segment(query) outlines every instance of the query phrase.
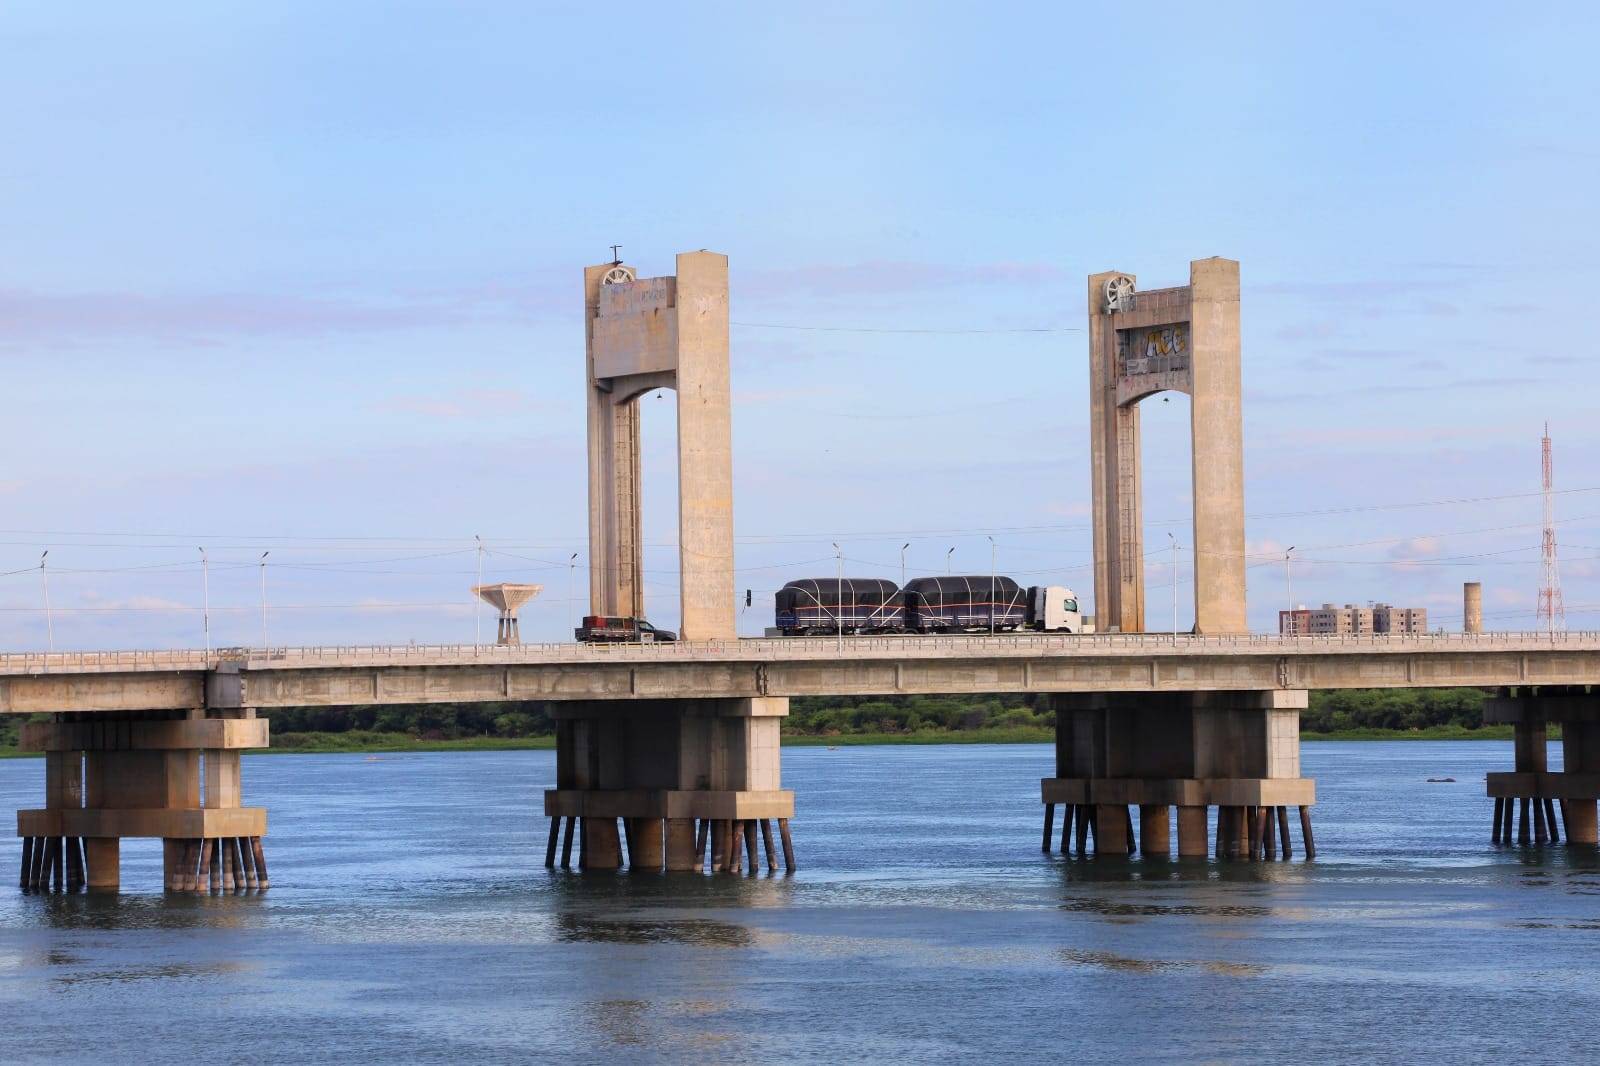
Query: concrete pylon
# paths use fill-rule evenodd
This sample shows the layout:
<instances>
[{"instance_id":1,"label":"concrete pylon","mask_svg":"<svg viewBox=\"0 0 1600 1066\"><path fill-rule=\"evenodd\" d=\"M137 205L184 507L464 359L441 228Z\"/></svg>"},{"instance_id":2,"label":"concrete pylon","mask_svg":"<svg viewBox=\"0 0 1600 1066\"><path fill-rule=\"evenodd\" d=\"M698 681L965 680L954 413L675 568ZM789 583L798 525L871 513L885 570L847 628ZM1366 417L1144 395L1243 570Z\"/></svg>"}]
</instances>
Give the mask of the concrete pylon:
<instances>
[{"instance_id":1,"label":"concrete pylon","mask_svg":"<svg viewBox=\"0 0 1600 1066\"><path fill-rule=\"evenodd\" d=\"M531 584L499 583L492 585L474 586L472 590L479 598L498 610L497 645L520 645L518 610L542 591L543 585Z\"/></svg>"},{"instance_id":2,"label":"concrete pylon","mask_svg":"<svg viewBox=\"0 0 1600 1066\"><path fill-rule=\"evenodd\" d=\"M731 395L729 368L728 263L725 255L704 251L678 254L673 277L639 278L632 267L616 261L585 269L589 465L591 614L644 617L641 549L639 395L660 388L674 388L677 398L682 639L691 640L732 638L736 635L733 572Z\"/></svg>"},{"instance_id":3,"label":"concrete pylon","mask_svg":"<svg viewBox=\"0 0 1600 1066\"><path fill-rule=\"evenodd\" d=\"M579 868L611 871L624 866L623 843L627 844L627 866L637 871L739 870L739 837L745 840L749 874L757 872L755 835L758 825L765 840L769 872L778 866L771 822L778 822L785 870L796 868L788 822L794 813L794 792L781 786L780 724L790 708L787 697L623 701L575 701L551 707L557 725L556 788L545 791L544 810L551 819L545 865L556 866L558 841L561 847L560 867L570 867L573 836L580 846Z\"/></svg>"},{"instance_id":4,"label":"concrete pylon","mask_svg":"<svg viewBox=\"0 0 1600 1066\"><path fill-rule=\"evenodd\" d=\"M116 890L120 884L120 840L127 837L155 837L163 839L164 886L176 892L268 888L263 840L268 825L265 809L241 806L240 753L269 745L268 719L251 717L217 718L199 709L192 712L151 711L77 716L58 712L50 721L23 722L18 748L45 753L45 808L17 811L17 832L35 860L31 871L25 861L20 882L23 889Z\"/></svg>"},{"instance_id":5,"label":"concrete pylon","mask_svg":"<svg viewBox=\"0 0 1600 1066\"><path fill-rule=\"evenodd\" d=\"M1246 633L1242 433L1238 262L1213 258L1193 261L1189 286L1138 292L1134 275L1113 271L1088 277L1088 312L1091 378L1091 449L1095 563L1095 610L1101 631L1141 632L1145 631L1139 400L1161 391L1178 391L1190 395L1194 514L1193 539L1196 632L1210 634Z\"/></svg>"},{"instance_id":6,"label":"concrete pylon","mask_svg":"<svg viewBox=\"0 0 1600 1066\"><path fill-rule=\"evenodd\" d=\"M1178 856L1205 858L1208 808L1217 808L1218 859L1233 855L1270 858L1291 856L1287 808L1298 806L1305 857L1314 856L1309 809L1315 802L1315 781L1302 776L1299 752L1300 713L1309 705L1306 690L1275 689L1254 691L1055 694L1051 698L1056 717L1056 776L1040 781L1048 828L1053 807L1065 806L1068 820L1092 825L1088 833L1079 829L1078 852L1083 855L1087 836L1093 834L1096 855L1125 855L1131 852L1132 807L1139 811L1139 852L1148 858L1166 858L1171 852L1172 808L1177 808ZM1062 853L1067 851L1067 834L1063 828ZM1243 839L1244 850L1232 847Z\"/></svg>"}]
</instances>

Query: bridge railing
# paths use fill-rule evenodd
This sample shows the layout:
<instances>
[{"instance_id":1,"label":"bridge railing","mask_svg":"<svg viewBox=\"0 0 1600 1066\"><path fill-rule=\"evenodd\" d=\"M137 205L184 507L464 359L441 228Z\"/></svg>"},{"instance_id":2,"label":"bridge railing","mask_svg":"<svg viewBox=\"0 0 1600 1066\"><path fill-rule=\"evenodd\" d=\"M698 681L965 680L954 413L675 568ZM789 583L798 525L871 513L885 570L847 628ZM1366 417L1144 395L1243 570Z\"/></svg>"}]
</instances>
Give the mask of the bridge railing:
<instances>
[{"instance_id":1,"label":"bridge railing","mask_svg":"<svg viewBox=\"0 0 1600 1066\"><path fill-rule=\"evenodd\" d=\"M840 641L835 637L760 638L672 643L626 644L539 643L510 646L463 644L326 645L299 647L150 650L0 653L0 674L211 669L224 662L251 667L392 664L509 664L531 662L642 662L754 660L963 656L1000 657L1040 654L1116 654L1228 652L1296 654L1369 650L1435 652L1474 650L1600 649L1600 630L1553 633L1418 634L1204 635L1162 633L1077 635L1024 633L855 636Z\"/></svg>"},{"instance_id":2,"label":"bridge railing","mask_svg":"<svg viewBox=\"0 0 1600 1066\"><path fill-rule=\"evenodd\" d=\"M836 637L760 638L674 643L624 644L427 645L333 646L255 650L248 655L250 665L336 665L376 662L408 663L637 662L744 660L813 660L831 658L937 657L947 655L994 657L1058 654L1153 653L1164 651L1304 654L1318 649L1332 652L1365 650L1437 652L1460 649L1506 650L1549 647L1600 648L1600 630L1549 634L1516 633L1399 635L1371 634L1198 636L1185 634L970 634L857 636L839 642Z\"/></svg>"}]
</instances>

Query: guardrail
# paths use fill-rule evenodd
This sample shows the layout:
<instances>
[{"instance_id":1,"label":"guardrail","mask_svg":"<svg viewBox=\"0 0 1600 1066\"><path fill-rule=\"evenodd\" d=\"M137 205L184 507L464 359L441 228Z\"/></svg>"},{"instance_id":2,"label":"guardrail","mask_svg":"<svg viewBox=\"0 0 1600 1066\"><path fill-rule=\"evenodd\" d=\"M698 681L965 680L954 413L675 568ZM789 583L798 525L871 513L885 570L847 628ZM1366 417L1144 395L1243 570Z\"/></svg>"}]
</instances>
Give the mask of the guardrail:
<instances>
[{"instance_id":1,"label":"guardrail","mask_svg":"<svg viewBox=\"0 0 1600 1066\"><path fill-rule=\"evenodd\" d=\"M203 650L139 650L0 654L0 674L141 671L198 671L233 662L249 670L297 666L507 664L547 662L636 662L861 659L957 655L1006 657L1043 654L1262 653L1303 654L1321 652L1438 653L1473 649L1510 651L1558 649L1600 651L1600 630L1558 633L1510 633L1399 635L1276 635L1203 636L1165 633L1072 635L1027 633L863 636L838 641L836 637L759 638L654 644L400 645L351 645Z\"/></svg>"}]
</instances>

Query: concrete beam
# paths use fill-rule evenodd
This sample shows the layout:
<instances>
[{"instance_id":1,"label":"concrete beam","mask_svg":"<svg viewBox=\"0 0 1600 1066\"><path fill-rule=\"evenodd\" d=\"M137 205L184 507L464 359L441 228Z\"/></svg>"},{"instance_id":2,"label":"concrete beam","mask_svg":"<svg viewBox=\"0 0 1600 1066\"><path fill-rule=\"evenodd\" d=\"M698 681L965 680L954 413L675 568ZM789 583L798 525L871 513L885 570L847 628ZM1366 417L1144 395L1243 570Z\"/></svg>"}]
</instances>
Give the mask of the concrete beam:
<instances>
[{"instance_id":1,"label":"concrete beam","mask_svg":"<svg viewBox=\"0 0 1600 1066\"><path fill-rule=\"evenodd\" d=\"M1283 779L1155 779L1121 778L1043 778L1041 782L1041 800L1048 804L1164 805L1183 806L1309 806L1315 804L1315 780L1305 778Z\"/></svg>"},{"instance_id":2,"label":"concrete beam","mask_svg":"<svg viewBox=\"0 0 1600 1066\"><path fill-rule=\"evenodd\" d=\"M17 811L18 836L151 837L184 839L265 836L267 827L267 811L263 808L194 809L59 809Z\"/></svg>"},{"instance_id":3,"label":"concrete beam","mask_svg":"<svg viewBox=\"0 0 1600 1066\"><path fill-rule=\"evenodd\" d=\"M0 713L25 714L80 710L107 712L198 709L205 706L204 673L200 671L144 672L115 673L62 671L48 674L0 677Z\"/></svg>"},{"instance_id":4,"label":"concrete beam","mask_svg":"<svg viewBox=\"0 0 1600 1066\"><path fill-rule=\"evenodd\" d=\"M18 748L27 751L233 749L262 748L269 746L269 723L266 718L252 719L202 719L149 722L26 722L21 725Z\"/></svg>"},{"instance_id":5,"label":"concrete beam","mask_svg":"<svg viewBox=\"0 0 1600 1066\"><path fill-rule=\"evenodd\" d=\"M552 789L544 793L544 814L553 817L614 817L736 819L793 818L795 793L791 790L755 791L706 791L625 789L606 790Z\"/></svg>"},{"instance_id":6,"label":"concrete beam","mask_svg":"<svg viewBox=\"0 0 1600 1066\"><path fill-rule=\"evenodd\" d=\"M1536 797L1556 799L1600 799L1600 774L1595 773L1523 772L1491 772L1486 775L1488 797Z\"/></svg>"}]
</instances>

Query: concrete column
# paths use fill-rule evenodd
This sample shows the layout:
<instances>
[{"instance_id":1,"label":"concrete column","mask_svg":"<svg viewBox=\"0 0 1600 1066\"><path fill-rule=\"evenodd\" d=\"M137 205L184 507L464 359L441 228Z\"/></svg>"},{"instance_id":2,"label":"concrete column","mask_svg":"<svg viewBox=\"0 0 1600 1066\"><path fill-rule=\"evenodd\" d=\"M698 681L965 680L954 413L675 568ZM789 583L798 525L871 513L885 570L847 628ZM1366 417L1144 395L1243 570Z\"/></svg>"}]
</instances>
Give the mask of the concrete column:
<instances>
[{"instance_id":1,"label":"concrete column","mask_svg":"<svg viewBox=\"0 0 1600 1066\"><path fill-rule=\"evenodd\" d=\"M667 871L683 871L700 870L703 861L695 849L695 820L691 818L674 818L666 820L665 867Z\"/></svg>"},{"instance_id":2,"label":"concrete column","mask_svg":"<svg viewBox=\"0 0 1600 1066\"><path fill-rule=\"evenodd\" d=\"M85 837L84 843L87 871L87 887L92 890L118 891L120 884L120 839L115 837Z\"/></svg>"},{"instance_id":3,"label":"concrete column","mask_svg":"<svg viewBox=\"0 0 1600 1066\"><path fill-rule=\"evenodd\" d=\"M736 637L733 568L731 393L729 360L728 257L705 251L678 255L676 301L678 349L677 386L679 454L679 507L681 563L682 635L685 640L728 639Z\"/></svg>"},{"instance_id":4,"label":"concrete column","mask_svg":"<svg viewBox=\"0 0 1600 1066\"><path fill-rule=\"evenodd\" d=\"M603 264L585 268L584 281L588 392L589 525L590 613L642 617L642 562L640 552L641 509L639 439L639 411L636 397L617 394L609 381L596 380L595 322L599 307L601 280L614 264Z\"/></svg>"},{"instance_id":5,"label":"concrete column","mask_svg":"<svg viewBox=\"0 0 1600 1066\"><path fill-rule=\"evenodd\" d=\"M1514 769L1520 773L1547 773L1547 728L1544 719L1529 716L1527 720L1517 722L1514 726Z\"/></svg>"},{"instance_id":6,"label":"concrete column","mask_svg":"<svg viewBox=\"0 0 1600 1066\"><path fill-rule=\"evenodd\" d=\"M1463 586L1463 633L1468 634L1481 634L1483 630L1482 599L1482 587L1480 582L1466 582Z\"/></svg>"},{"instance_id":7,"label":"concrete column","mask_svg":"<svg viewBox=\"0 0 1600 1066\"><path fill-rule=\"evenodd\" d=\"M638 871L662 871L664 864L664 845L665 819L645 818L632 818L629 858L630 869Z\"/></svg>"},{"instance_id":8,"label":"concrete column","mask_svg":"<svg viewBox=\"0 0 1600 1066\"><path fill-rule=\"evenodd\" d=\"M586 869L601 870L615 870L620 868L622 859L618 823L616 817L585 817L583 821L583 864Z\"/></svg>"},{"instance_id":9,"label":"concrete column","mask_svg":"<svg viewBox=\"0 0 1600 1066\"><path fill-rule=\"evenodd\" d=\"M1196 632L1207 634L1246 633L1242 417L1239 282L1239 263L1228 259L1211 258L1191 262L1191 330L1193 386L1191 424L1194 515L1194 571Z\"/></svg>"},{"instance_id":10,"label":"concrete column","mask_svg":"<svg viewBox=\"0 0 1600 1066\"><path fill-rule=\"evenodd\" d=\"M1600 721L1592 720L1569 720L1562 723L1564 774L1600 774ZM1597 834L1597 802L1595 798L1564 798L1563 805L1567 815L1568 844L1593 845L1600 843L1600 838Z\"/></svg>"},{"instance_id":11,"label":"concrete column","mask_svg":"<svg viewBox=\"0 0 1600 1066\"><path fill-rule=\"evenodd\" d=\"M1142 856L1168 858L1171 853L1170 833L1171 829L1171 815L1170 806L1145 804L1140 806L1139 848Z\"/></svg>"},{"instance_id":12,"label":"concrete column","mask_svg":"<svg viewBox=\"0 0 1600 1066\"><path fill-rule=\"evenodd\" d=\"M1127 855L1129 851L1129 843L1127 837L1127 806L1122 804L1100 804L1095 807L1096 819L1094 825L1095 847L1096 854L1113 855Z\"/></svg>"},{"instance_id":13,"label":"concrete column","mask_svg":"<svg viewBox=\"0 0 1600 1066\"><path fill-rule=\"evenodd\" d=\"M1088 277L1088 317L1091 392L1090 434L1095 570L1095 608L1100 631L1142 632L1144 628L1142 535L1139 471L1139 424L1137 407L1118 407L1115 390L1117 334L1112 314L1105 307L1104 283L1124 274L1117 270Z\"/></svg>"},{"instance_id":14,"label":"concrete column","mask_svg":"<svg viewBox=\"0 0 1600 1066\"><path fill-rule=\"evenodd\" d=\"M1207 834L1207 806L1179 806L1177 815L1178 829L1178 853L1180 858L1206 858L1209 853Z\"/></svg>"},{"instance_id":15,"label":"concrete column","mask_svg":"<svg viewBox=\"0 0 1600 1066\"><path fill-rule=\"evenodd\" d=\"M1597 800L1590 799L1567 799L1562 801L1567 817L1567 844L1572 845L1595 845L1600 842L1600 835L1597 830Z\"/></svg>"},{"instance_id":16,"label":"concrete column","mask_svg":"<svg viewBox=\"0 0 1600 1066\"><path fill-rule=\"evenodd\" d=\"M241 802L240 751L212 749L204 752L205 780L204 806L209 809L238 807Z\"/></svg>"},{"instance_id":17,"label":"concrete column","mask_svg":"<svg viewBox=\"0 0 1600 1066\"><path fill-rule=\"evenodd\" d=\"M1569 774L1582 773L1593 774L1600 773L1600 720L1569 720L1562 723L1563 735L1563 756L1564 772Z\"/></svg>"}]
</instances>

